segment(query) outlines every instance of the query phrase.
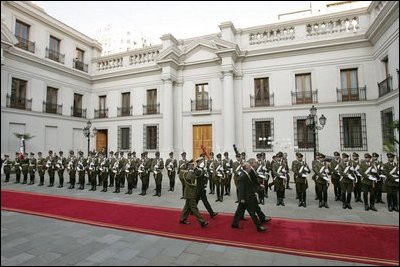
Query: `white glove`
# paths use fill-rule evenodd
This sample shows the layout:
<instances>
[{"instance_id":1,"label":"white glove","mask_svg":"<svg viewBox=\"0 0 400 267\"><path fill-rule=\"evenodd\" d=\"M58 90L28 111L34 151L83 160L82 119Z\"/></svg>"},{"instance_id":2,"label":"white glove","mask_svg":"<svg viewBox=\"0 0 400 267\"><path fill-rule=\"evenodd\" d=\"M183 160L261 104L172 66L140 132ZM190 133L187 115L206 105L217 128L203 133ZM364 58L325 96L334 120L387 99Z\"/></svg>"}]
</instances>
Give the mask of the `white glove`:
<instances>
[{"instance_id":1,"label":"white glove","mask_svg":"<svg viewBox=\"0 0 400 267\"><path fill-rule=\"evenodd\" d=\"M354 180L356 179L351 175L349 173L348 177L349 179Z\"/></svg>"},{"instance_id":2,"label":"white glove","mask_svg":"<svg viewBox=\"0 0 400 267\"><path fill-rule=\"evenodd\" d=\"M395 182L399 183L397 182L399 182L399 178L398 178L394 180L396 181Z\"/></svg>"},{"instance_id":3,"label":"white glove","mask_svg":"<svg viewBox=\"0 0 400 267\"><path fill-rule=\"evenodd\" d=\"M325 173L328 174L329 172L329 170L327 169L325 169Z\"/></svg>"},{"instance_id":4,"label":"white glove","mask_svg":"<svg viewBox=\"0 0 400 267\"><path fill-rule=\"evenodd\" d=\"M376 169L372 169L371 172L376 173L377 173Z\"/></svg>"},{"instance_id":5,"label":"white glove","mask_svg":"<svg viewBox=\"0 0 400 267\"><path fill-rule=\"evenodd\" d=\"M282 169L282 172L285 173L286 173L286 169Z\"/></svg>"},{"instance_id":6,"label":"white glove","mask_svg":"<svg viewBox=\"0 0 400 267\"><path fill-rule=\"evenodd\" d=\"M307 178L307 175L306 174L302 174L303 179L304 178Z\"/></svg>"},{"instance_id":7,"label":"white glove","mask_svg":"<svg viewBox=\"0 0 400 267\"><path fill-rule=\"evenodd\" d=\"M374 176L370 175L369 174L368 179L373 181L377 181L377 180Z\"/></svg>"},{"instance_id":8,"label":"white glove","mask_svg":"<svg viewBox=\"0 0 400 267\"><path fill-rule=\"evenodd\" d=\"M354 167L350 167L350 170L353 171L355 170Z\"/></svg>"},{"instance_id":9,"label":"white glove","mask_svg":"<svg viewBox=\"0 0 400 267\"><path fill-rule=\"evenodd\" d=\"M281 175L280 178L285 179L286 179L286 176Z\"/></svg>"}]
</instances>

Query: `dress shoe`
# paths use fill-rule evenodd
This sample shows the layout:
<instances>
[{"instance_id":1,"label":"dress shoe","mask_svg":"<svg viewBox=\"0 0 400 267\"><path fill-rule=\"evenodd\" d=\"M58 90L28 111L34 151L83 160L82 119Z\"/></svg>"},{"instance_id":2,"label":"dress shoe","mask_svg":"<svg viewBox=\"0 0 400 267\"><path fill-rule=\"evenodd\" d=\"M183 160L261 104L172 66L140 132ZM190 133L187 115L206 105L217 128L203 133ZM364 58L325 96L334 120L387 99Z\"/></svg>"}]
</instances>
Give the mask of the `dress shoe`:
<instances>
[{"instance_id":1,"label":"dress shoe","mask_svg":"<svg viewBox=\"0 0 400 267\"><path fill-rule=\"evenodd\" d=\"M219 213L215 212L211 215L210 214L211 218L212 218L216 217L218 214Z\"/></svg>"},{"instance_id":2,"label":"dress shoe","mask_svg":"<svg viewBox=\"0 0 400 267\"><path fill-rule=\"evenodd\" d=\"M267 216L262 220L261 219L261 223L267 223L272 220L271 219L271 218Z\"/></svg>"},{"instance_id":3,"label":"dress shoe","mask_svg":"<svg viewBox=\"0 0 400 267\"><path fill-rule=\"evenodd\" d=\"M371 205L370 208L371 210L376 211L377 211L377 210L374 205Z\"/></svg>"},{"instance_id":4,"label":"dress shoe","mask_svg":"<svg viewBox=\"0 0 400 267\"><path fill-rule=\"evenodd\" d=\"M350 204L347 204L347 208L349 209L353 209L352 208Z\"/></svg>"},{"instance_id":5,"label":"dress shoe","mask_svg":"<svg viewBox=\"0 0 400 267\"><path fill-rule=\"evenodd\" d=\"M258 228L257 226L257 231L260 232L265 232L266 230L267 229L263 226L259 226Z\"/></svg>"},{"instance_id":6,"label":"dress shoe","mask_svg":"<svg viewBox=\"0 0 400 267\"><path fill-rule=\"evenodd\" d=\"M325 208L329 208L328 204L325 202L324 206Z\"/></svg>"},{"instance_id":7,"label":"dress shoe","mask_svg":"<svg viewBox=\"0 0 400 267\"><path fill-rule=\"evenodd\" d=\"M232 224L231 227L232 228L240 229L242 228L238 225L236 225Z\"/></svg>"},{"instance_id":8,"label":"dress shoe","mask_svg":"<svg viewBox=\"0 0 400 267\"><path fill-rule=\"evenodd\" d=\"M178 223L183 224L187 225L192 223L188 222L190 221L184 220L182 220Z\"/></svg>"},{"instance_id":9,"label":"dress shoe","mask_svg":"<svg viewBox=\"0 0 400 267\"><path fill-rule=\"evenodd\" d=\"M210 223L206 221L201 223L201 227L203 227L203 228L207 226L207 225Z\"/></svg>"}]
</instances>

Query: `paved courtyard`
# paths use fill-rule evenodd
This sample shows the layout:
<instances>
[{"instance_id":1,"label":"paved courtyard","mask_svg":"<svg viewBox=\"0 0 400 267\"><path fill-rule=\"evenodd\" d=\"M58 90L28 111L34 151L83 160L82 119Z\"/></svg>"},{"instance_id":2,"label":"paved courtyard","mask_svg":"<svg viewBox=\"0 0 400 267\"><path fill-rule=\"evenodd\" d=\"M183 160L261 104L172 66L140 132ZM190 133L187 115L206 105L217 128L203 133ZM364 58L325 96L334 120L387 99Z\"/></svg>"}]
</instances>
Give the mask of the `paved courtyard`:
<instances>
[{"instance_id":1,"label":"paved courtyard","mask_svg":"<svg viewBox=\"0 0 400 267\"><path fill-rule=\"evenodd\" d=\"M168 238L100 227L5 211L1 211L1 265L8 265L362 265L346 262L311 258L210 244ZM329 201L330 209L318 208L318 202L314 200L313 183L308 190L307 200L308 208L299 208L295 199L295 190L286 190L285 207L276 206L276 195L272 193L267 200L265 205L261 206L264 212L271 217L295 218L359 222L392 225L399 225L399 217L397 212L388 212L386 204L377 204L378 212L364 211L362 203L353 203L353 210L343 210L340 202L334 202L333 197L333 187L329 186ZM181 185L177 179L175 192L167 192L169 186L167 179L163 178L163 191L161 197L153 197L154 180L151 181L147 196L139 197L140 189L134 189L133 195L124 195L126 188L122 189L122 193L114 194L112 188L106 193L102 193L99 189L95 192L88 191L89 185L83 191L74 189L40 187L36 184L31 186L11 183L16 180L13 175L10 183L5 183L2 175L1 188L79 197L166 207L182 208L185 202L180 199L181 193ZM234 212L237 204L233 203L236 199L235 188L232 182L232 195L224 198L224 202L215 202L216 195L208 195L211 204L216 212ZM200 210L205 210L201 203Z\"/></svg>"}]
</instances>

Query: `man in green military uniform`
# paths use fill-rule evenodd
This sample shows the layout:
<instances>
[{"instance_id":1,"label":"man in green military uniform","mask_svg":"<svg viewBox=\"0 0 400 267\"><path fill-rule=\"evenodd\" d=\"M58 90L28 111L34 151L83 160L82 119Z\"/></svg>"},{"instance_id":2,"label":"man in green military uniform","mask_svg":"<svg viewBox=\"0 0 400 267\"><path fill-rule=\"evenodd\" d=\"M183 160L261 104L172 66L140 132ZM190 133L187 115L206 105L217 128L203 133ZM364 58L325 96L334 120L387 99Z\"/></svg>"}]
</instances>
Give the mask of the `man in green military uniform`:
<instances>
[{"instance_id":1,"label":"man in green military uniform","mask_svg":"<svg viewBox=\"0 0 400 267\"><path fill-rule=\"evenodd\" d=\"M182 152L181 155L182 159L179 161L177 174L178 174L180 181L182 185L182 195L181 199L185 198L184 197L185 183L183 179L183 174L187 171L188 167L187 165L188 161L186 158L186 152Z\"/></svg>"},{"instance_id":2,"label":"man in green military uniform","mask_svg":"<svg viewBox=\"0 0 400 267\"><path fill-rule=\"evenodd\" d=\"M116 162L116 158L114 157L114 153L115 152L111 151L110 150L108 159L109 161L110 170L109 172L110 182L108 186L109 187L114 187L114 182L115 174L112 170L113 167L115 162Z\"/></svg>"},{"instance_id":3,"label":"man in green military uniform","mask_svg":"<svg viewBox=\"0 0 400 267\"><path fill-rule=\"evenodd\" d=\"M56 156L53 155L53 151L51 150L47 153L49 154L46 158L46 168L48 172L50 180L49 183L48 187L52 187L54 186L55 174L55 166Z\"/></svg>"},{"instance_id":4,"label":"man in green military uniform","mask_svg":"<svg viewBox=\"0 0 400 267\"><path fill-rule=\"evenodd\" d=\"M35 174L37 166L37 161L34 157L35 154L32 151L30 154L28 170L29 170L30 178L30 180L29 185L30 185L34 184L35 178Z\"/></svg>"},{"instance_id":5,"label":"man in green military uniform","mask_svg":"<svg viewBox=\"0 0 400 267\"><path fill-rule=\"evenodd\" d=\"M9 182L10 178L11 168L13 163L12 162L11 160L10 162L9 155L4 155L3 168L5 175L5 181L3 182Z\"/></svg>"},{"instance_id":6,"label":"man in green military uniform","mask_svg":"<svg viewBox=\"0 0 400 267\"><path fill-rule=\"evenodd\" d=\"M273 183L275 187L277 196L277 204L275 205L279 206L280 205L285 206L284 200L284 194L287 176L286 177L286 172L287 172L284 164L282 160L283 156L283 152L278 152L276 156L276 162L273 164L272 169L272 173L274 181Z\"/></svg>"},{"instance_id":7,"label":"man in green military uniform","mask_svg":"<svg viewBox=\"0 0 400 267\"><path fill-rule=\"evenodd\" d=\"M43 186L44 184L44 178L46 167L45 168L46 163L46 159L42 157L42 152L38 152L38 156L37 161L36 163L40 181L38 186Z\"/></svg>"},{"instance_id":8,"label":"man in green military uniform","mask_svg":"<svg viewBox=\"0 0 400 267\"><path fill-rule=\"evenodd\" d=\"M339 180L340 180L339 168L340 158L340 153L338 152L334 152L334 158L330 163L328 168L331 175L331 180L334 187L335 201L337 201L341 199L341 189Z\"/></svg>"},{"instance_id":9,"label":"man in green military uniform","mask_svg":"<svg viewBox=\"0 0 400 267\"><path fill-rule=\"evenodd\" d=\"M151 171L153 172L156 186L156 193L152 196L156 196L161 197L162 181L163 174L162 176L162 171L164 168L164 163L162 158L160 158L160 153L158 150L155 154L155 158L152 161Z\"/></svg>"},{"instance_id":10,"label":"man in green military uniform","mask_svg":"<svg viewBox=\"0 0 400 267\"><path fill-rule=\"evenodd\" d=\"M97 180L96 182L97 175L98 163L98 159L95 157L94 152L89 152L88 167L88 172L89 180L91 185L91 189L88 190L91 191L96 191L97 187Z\"/></svg>"},{"instance_id":11,"label":"man in green military uniform","mask_svg":"<svg viewBox=\"0 0 400 267\"><path fill-rule=\"evenodd\" d=\"M395 154L389 153L391 152L387 153L388 162L384 164L383 171L384 175L386 176L386 180L384 182L384 188L386 189L387 195L388 209L390 212L394 211L399 212L397 195L399 190L399 169L397 165L394 161Z\"/></svg>"},{"instance_id":12,"label":"man in green military uniform","mask_svg":"<svg viewBox=\"0 0 400 267\"><path fill-rule=\"evenodd\" d=\"M306 207L306 190L308 187L307 174L311 173L310 169L307 164L303 160L303 156L304 155L297 151L296 156L297 159L292 162L292 167L291 167L294 174L294 178L296 186L296 190L298 194L299 203L298 206L301 207L301 206Z\"/></svg>"},{"instance_id":13,"label":"man in green military uniform","mask_svg":"<svg viewBox=\"0 0 400 267\"><path fill-rule=\"evenodd\" d=\"M365 153L363 162L361 162L359 171L362 176L361 180L361 187L363 194L364 204L366 212L370 209L374 211L378 211L377 210L374 205L375 203L375 192L374 192L376 184L377 178L376 176L377 172L376 167L371 160L372 156L368 153ZM370 206L368 203L368 194L370 194Z\"/></svg>"},{"instance_id":14,"label":"man in green military uniform","mask_svg":"<svg viewBox=\"0 0 400 267\"><path fill-rule=\"evenodd\" d=\"M175 171L177 167L177 160L173 158L173 152L170 152L169 154L169 158L167 159L165 164L167 169L167 173L169 178L170 183L170 187L168 191L174 191L175 181L176 171Z\"/></svg>"},{"instance_id":15,"label":"man in green military uniform","mask_svg":"<svg viewBox=\"0 0 400 267\"><path fill-rule=\"evenodd\" d=\"M328 198L327 191L329 184L329 180L328 173L329 171L326 165L325 159L325 155L321 153L319 153L319 157L317 161L315 163L313 167L313 170L316 176L316 180L315 180L317 187L317 194L319 202L319 208L326 207L324 208L329 208L327 201Z\"/></svg>"},{"instance_id":16,"label":"man in green military uniform","mask_svg":"<svg viewBox=\"0 0 400 267\"><path fill-rule=\"evenodd\" d=\"M72 149L69 153L69 156L67 160L66 159L67 165L67 171L69 175L69 185L70 183L69 189L71 189L75 188L76 178L76 168L77 160L75 156L74 157L74 152Z\"/></svg>"},{"instance_id":17,"label":"man in green military uniform","mask_svg":"<svg viewBox=\"0 0 400 267\"><path fill-rule=\"evenodd\" d=\"M142 163L141 163L143 167L140 168L142 172L141 172L140 176L142 183L142 191L139 195L145 196L147 192L147 190L149 186L149 182L150 172L152 161L151 159L147 157L148 153L149 152L143 152L142 155Z\"/></svg>"},{"instance_id":18,"label":"man in green military uniform","mask_svg":"<svg viewBox=\"0 0 400 267\"><path fill-rule=\"evenodd\" d=\"M224 184L225 175L223 171L222 155L220 153L218 154L217 155L217 159L214 161L213 166L213 176L215 187L216 185L217 197L216 202L218 201L223 202L224 188Z\"/></svg>"},{"instance_id":19,"label":"man in green military uniform","mask_svg":"<svg viewBox=\"0 0 400 267\"><path fill-rule=\"evenodd\" d=\"M120 174L119 175L120 183L120 187L123 188L124 188L125 184L125 181L126 173L124 169L124 168L126 164L127 160L124 156L124 152L122 151L119 152L119 156L122 166L122 170Z\"/></svg>"},{"instance_id":20,"label":"man in green military uniform","mask_svg":"<svg viewBox=\"0 0 400 267\"><path fill-rule=\"evenodd\" d=\"M344 209L349 208L347 209L352 209L350 202L351 202L351 195L356 178L352 168L351 162L349 160L349 155L345 153L342 153L342 160L339 165L339 172L341 176L340 181L342 194L343 208Z\"/></svg>"},{"instance_id":21,"label":"man in green military uniform","mask_svg":"<svg viewBox=\"0 0 400 267\"><path fill-rule=\"evenodd\" d=\"M208 178L209 180L209 187L210 191L209 194L215 194L215 187L213 175L213 167L215 159L214 158L214 152L210 152L210 157L207 161L207 168L209 176Z\"/></svg>"},{"instance_id":22,"label":"man in green military uniform","mask_svg":"<svg viewBox=\"0 0 400 267\"><path fill-rule=\"evenodd\" d=\"M21 161L22 172L24 177L23 180L22 184L27 184L28 175L29 171L29 162L28 153L24 153L24 156L22 160Z\"/></svg>"},{"instance_id":23,"label":"man in green military uniform","mask_svg":"<svg viewBox=\"0 0 400 267\"><path fill-rule=\"evenodd\" d=\"M229 158L229 154L230 153L226 152L224 154L223 164L224 176L225 178L223 182L224 183L223 185L225 189L225 193L224 195L230 196L231 183L232 177L232 167L233 163L232 159Z\"/></svg>"},{"instance_id":24,"label":"man in green military uniform","mask_svg":"<svg viewBox=\"0 0 400 267\"><path fill-rule=\"evenodd\" d=\"M372 153L372 160L373 164L377 167L377 179L375 190L375 195L376 203L379 203L386 204L382 199L382 195L383 177L384 177L383 172L383 162L379 160L379 156L376 152Z\"/></svg>"},{"instance_id":25,"label":"man in green military uniform","mask_svg":"<svg viewBox=\"0 0 400 267\"><path fill-rule=\"evenodd\" d=\"M59 179L59 184L58 188L62 188L63 187L64 179L64 174L66 163L66 159L63 155L63 151L59 151L59 155L57 159L56 168Z\"/></svg>"},{"instance_id":26,"label":"man in green military uniform","mask_svg":"<svg viewBox=\"0 0 400 267\"><path fill-rule=\"evenodd\" d=\"M134 150L132 153L133 175L133 181L132 188L136 189L137 188L138 178L138 167L140 164L140 159L136 157L136 153Z\"/></svg>"},{"instance_id":27,"label":"man in green military uniform","mask_svg":"<svg viewBox=\"0 0 400 267\"><path fill-rule=\"evenodd\" d=\"M208 224L201 215L198 209L197 204L197 184L196 175L194 172L194 167L192 163L189 163L187 167L189 170L182 172L183 177L183 181L185 184L184 197L186 200L185 205L182 212L180 216L180 224L191 224L187 219L189 214L193 214L196 218L202 227L206 227ZM200 170L196 170L198 176L201 175Z\"/></svg>"},{"instance_id":28,"label":"man in green military uniform","mask_svg":"<svg viewBox=\"0 0 400 267\"><path fill-rule=\"evenodd\" d=\"M109 160L106 156L106 152L100 152L99 159L99 170L98 168L100 179L102 181L103 189L100 191L103 192L107 192L108 180L109 164Z\"/></svg>"},{"instance_id":29,"label":"man in green military uniform","mask_svg":"<svg viewBox=\"0 0 400 267\"><path fill-rule=\"evenodd\" d=\"M128 190L127 191L125 194L132 194L133 184L133 174L135 166L135 163L132 158L132 153L130 152L127 153L128 157L126 161L126 164L124 168L126 177Z\"/></svg>"},{"instance_id":30,"label":"man in green military uniform","mask_svg":"<svg viewBox=\"0 0 400 267\"><path fill-rule=\"evenodd\" d=\"M21 173L22 168L21 165L21 159L20 159L21 157L19 152L16 152L15 155L15 159L13 163L16 175L16 181L14 182L15 184L20 183Z\"/></svg>"},{"instance_id":31,"label":"man in green military uniform","mask_svg":"<svg viewBox=\"0 0 400 267\"><path fill-rule=\"evenodd\" d=\"M79 182L79 190L84 190L85 184L85 177L87 162L87 160L88 159L84 158L84 153L81 151L78 152L79 156L79 157L77 161L77 166L76 168L78 172Z\"/></svg>"},{"instance_id":32,"label":"man in green military uniform","mask_svg":"<svg viewBox=\"0 0 400 267\"><path fill-rule=\"evenodd\" d=\"M352 166L354 169L355 170L354 173L356 175L357 179L355 182L353 191L354 189L355 202L362 202L361 197L361 179L362 177L360 173L359 172L360 165L359 154L355 152L352 154L352 158L353 158L351 162Z\"/></svg>"},{"instance_id":33,"label":"man in green military uniform","mask_svg":"<svg viewBox=\"0 0 400 267\"><path fill-rule=\"evenodd\" d=\"M196 200L197 204L198 204L200 200L202 201L209 214L211 218L214 218L218 213L214 212L207 198L206 190L207 184L207 178L205 175L207 171L207 169L204 157L200 157L196 159L196 166L194 170L194 175L196 176L195 178L197 182L197 189L196 187L197 196Z\"/></svg>"},{"instance_id":34,"label":"man in green military uniform","mask_svg":"<svg viewBox=\"0 0 400 267\"><path fill-rule=\"evenodd\" d=\"M236 203L240 202L239 201L238 183L239 177L242 170L242 161L241 154L237 153L239 154L236 154L236 161L232 163L234 164L232 165L233 173L234 176L233 176L235 187L236 187L237 199L235 202Z\"/></svg>"}]
</instances>

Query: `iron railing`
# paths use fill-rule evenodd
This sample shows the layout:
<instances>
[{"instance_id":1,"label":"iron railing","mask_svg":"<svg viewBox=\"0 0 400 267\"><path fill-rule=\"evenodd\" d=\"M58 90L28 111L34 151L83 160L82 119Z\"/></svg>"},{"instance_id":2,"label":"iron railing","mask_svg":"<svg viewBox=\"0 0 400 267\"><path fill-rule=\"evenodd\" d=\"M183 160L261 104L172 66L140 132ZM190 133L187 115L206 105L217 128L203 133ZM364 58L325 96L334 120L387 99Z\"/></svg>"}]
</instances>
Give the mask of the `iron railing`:
<instances>
[{"instance_id":1,"label":"iron railing","mask_svg":"<svg viewBox=\"0 0 400 267\"><path fill-rule=\"evenodd\" d=\"M392 77L390 74L387 78L379 83L378 82L379 93L379 97L381 97L393 91L392 81Z\"/></svg>"},{"instance_id":2,"label":"iron railing","mask_svg":"<svg viewBox=\"0 0 400 267\"><path fill-rule=\"evenodd\" d=\"M58 62L64 64L65 59L65 55L60 53L61 52L50 49L46 47L46 58L48 58L50 59Z\"/></svg>"},{"instance_id":3,"label":"iron railing","mask_svg":"<svg viewBox=\"0 0 400 267\"><path fill-rule=\"evenodd\" d=\"M23 98L12 96L11 97L8 93L6 96L6 107L11 108L21 109L26 110L32 110L32 98L30 99Z\"/></svg>"},{"instance_id":4,"label":"iron railing","mask_svg":"<svg viewBox=\"0 0 400 267\"><path fill-rule=\"evenodd\" d=\"M87 109L78 108L71 106L71 116L75 117L86 118Z\"/></svg>"},{"instance_id":5,"label":"iron railing","mask_svg":"<svg viewBox=\"0 0 400 267\"><path fill-rule=\"evenodd\" d=\"M95 119L104 118L108 118L108 108L104 109L95 109L94 112L94 117Z\"/></svg>"},{"instance_id":6,"label":"iron railing","mask_svg":"<svg viewBox=\"0 0 400 267\"><path fill-rule=\"evenodd\" d=\"M250 95L250 106L253 107L263 107L274 106L274 93L270 93L268 97L260 99L256 98L254 95Z\"/></svg>"},{"instance_id":7,"label":"iron railing","mask_svg":"<svg viewBox=\"0 0 400 267\"><path fill-rule=\"evenodd\" d=\"M317 90L313 90L315 91L305 91L295 92L291 92L292 99L292 103L293 105L302 104L307 104L318 103L318 97Z\"/></svg>"},{"instance_id":8,"label":"iron railing","mask_svg":"<svg viewBox=\"0 0 400 267\"><path fill-rule=\"evenodd\" d=\"M158 103L159 104L147 105L143 105L143 115L160 114L160 104Z\"/></svg>"},{"instance_id":9,"label":"iron railing","mask_svg":"<svg viewBox=\"0 0 400 267\"><path fill-rule=\"evenodd\" d=\"M18 40L18 42L15 46L30 52L35 53L35 43L28 40L19 36L15 35L15 36Z\"/></svg>"},{"instance_id":10,"label":"iron railing","mask_svg":"<svg viewBox=\"0 0 400 267\"><path fill-rule=\"evenodd\" d=\"M204 110L212 111L212 100L210 97L209 99L193 100L191 100L191 111L206 111Z\"/></svg>"},{"instance_id":11,"label":"iron railing","mask_svg":"<svg viewBox=\"0 0 400 267\"><path fill-rule=\"evenodd\" d=\"M363 101L367 100L366 95L366 86L362 87L354 88L348 88L338 89L337 87L337 101L339 102L358 101Z\"/></svg>"},{"instance_id":12,"label":"iron railing","mask_svg":"<svg viewBox=\"0 0 400 267\"><path fill-rule=\"evenodd\" d=\"M117 116L119 117L128 116L132 116L132 109L133 107L131 106L129 107L118 107L117 110Z\"/></svg>"},{"instance_id":13,"label":"iron railing","mask_svg":"<svg viewBox=\"0 0 400 267\"><path fill-rule=\"evenodd\" d=\"M48 113L62 115L62 104L59 105L55 103L43 101L43 111L44 113Z\"/></svg>"},{"instance_id":14,"label":"iron railing","mask_svg":"<svg viewBox=\"0 0 400 267\"><path fill-rule=\"evenodd\" d=\"M85 64L84 62L74 59L73 60L73 68L86 72L88 72L88 64Z\"/></svg>"}]
</instances>

